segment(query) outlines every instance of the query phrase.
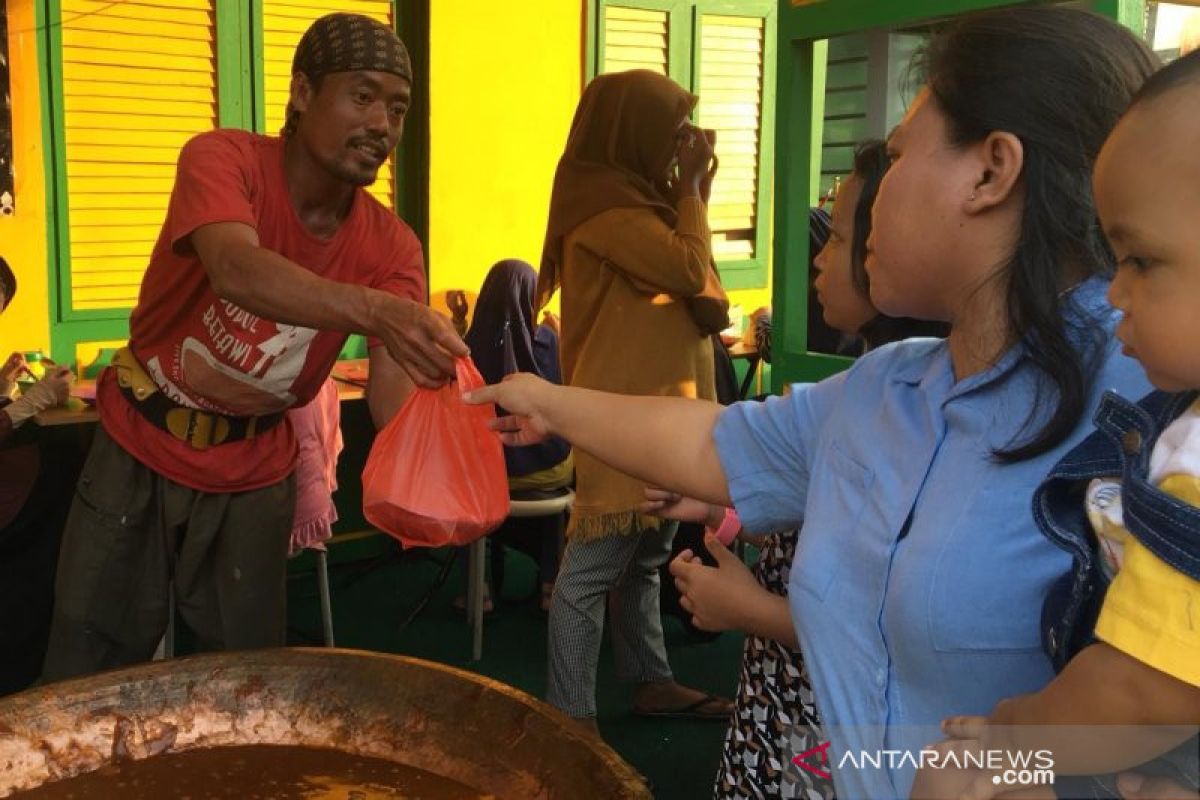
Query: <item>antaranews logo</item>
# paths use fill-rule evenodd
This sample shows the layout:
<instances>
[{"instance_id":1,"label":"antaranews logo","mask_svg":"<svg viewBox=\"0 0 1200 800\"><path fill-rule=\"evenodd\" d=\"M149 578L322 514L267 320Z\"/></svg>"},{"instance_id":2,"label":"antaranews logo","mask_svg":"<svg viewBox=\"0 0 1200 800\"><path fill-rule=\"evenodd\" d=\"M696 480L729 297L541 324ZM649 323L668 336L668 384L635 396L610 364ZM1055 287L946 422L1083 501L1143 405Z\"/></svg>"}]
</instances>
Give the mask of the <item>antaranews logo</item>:
<instances>
[{"instance_id":1,"label":"antaranews logo","mask_svg":"<svg viewBox=\"0 0 1200 800\"><path fill-rule=\"evenodd\" d=\"M831 742L827 741L820 745L805 751L793 757L792 763L801 768L829 781L833 777L826 768L829 764L828 752ZM821 766L817 766L818 760Z\"/></svg>"},{"instance_id":2,"label":"antaranews logo","mask_svg":"<svg viewBox=\"0 0 1200 800\"><path fill-rule=\"evenodd\" d=\"M1054 784L1054 757L1050 750L989 750L967 751L924 749L917 751L897 750L849 751L843 754L836 764L838 770L886 769L891 770L906 768L971 770L992 773L992 784L1008 786L1048 786ZM798 767L827 780L831 779L829 751L831 743L826 741L793 757L791 762Z\"/></svg>"}]
</instances>

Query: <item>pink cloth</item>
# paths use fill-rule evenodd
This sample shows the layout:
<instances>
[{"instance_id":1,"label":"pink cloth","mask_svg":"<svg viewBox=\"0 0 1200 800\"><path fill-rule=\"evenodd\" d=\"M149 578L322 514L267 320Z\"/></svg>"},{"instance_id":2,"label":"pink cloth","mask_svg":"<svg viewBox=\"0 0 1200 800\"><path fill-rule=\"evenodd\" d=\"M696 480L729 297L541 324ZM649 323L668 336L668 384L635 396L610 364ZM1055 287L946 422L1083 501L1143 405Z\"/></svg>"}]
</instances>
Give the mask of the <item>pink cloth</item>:
<instances>
[{"instance_id":1,"label":"pink cloth","mask_svg":"<svg viewBox=\"0 0 1200 800\"><path fill-rule=\"evenodd\" d=\"M298 444L298 457L296 469L296 511L288 554L294 554L305 548L324 550L323 542L332 536L332 525L337 519L337 512L331 495L337 488L336 467L338 457L344 445L340 429L340 405L336 385L329 378L311 402L304 406L290 409L287 413Z\"/></svg>"}]
</instances>

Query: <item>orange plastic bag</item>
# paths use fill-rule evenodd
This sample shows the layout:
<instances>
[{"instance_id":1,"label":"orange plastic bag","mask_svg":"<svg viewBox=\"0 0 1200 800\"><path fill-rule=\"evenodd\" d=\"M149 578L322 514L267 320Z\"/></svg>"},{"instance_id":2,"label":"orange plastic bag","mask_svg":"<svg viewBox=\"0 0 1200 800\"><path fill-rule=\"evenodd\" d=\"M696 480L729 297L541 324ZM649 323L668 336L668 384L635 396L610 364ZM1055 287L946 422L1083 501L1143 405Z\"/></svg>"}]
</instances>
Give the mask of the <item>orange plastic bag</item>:
<instances>
[{"instance_id":1,"label":"orange plastic bag","mask_svg":"<svg viewBox=\"0 0 1200 800\"><path fill-rule=\"evenodd\" d=\"M472 361L465 356L456 361L457 380L435 390L416 387L399 412L376 437L362 475L364 515L371 524L400 540L405 547L431 547L468 544L498 527L508 515L509 501L506 470L501 441L486 425L495 415L492 405L470 406L463 401L460 393L485 385Z\"/></svg>"}]
</instances>

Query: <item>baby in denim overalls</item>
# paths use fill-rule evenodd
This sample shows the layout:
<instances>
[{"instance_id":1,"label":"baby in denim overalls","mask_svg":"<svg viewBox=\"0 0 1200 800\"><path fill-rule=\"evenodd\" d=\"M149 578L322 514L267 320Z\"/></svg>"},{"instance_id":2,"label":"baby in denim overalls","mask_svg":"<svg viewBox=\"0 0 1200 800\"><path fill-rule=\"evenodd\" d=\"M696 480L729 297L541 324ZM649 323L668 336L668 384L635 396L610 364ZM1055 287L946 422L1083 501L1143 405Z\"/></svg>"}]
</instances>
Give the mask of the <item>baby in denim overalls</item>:
<instances>
[{"instance_id":1,"label":"baby in denim overalls","mask_svg":"<svg viewBox=\"0 0 1200 800\"><path fill-rule=\"evenodd\" d=\"M1092 175L1096 206L1119 266L1108 299L1123 316L1117 331L1126 353L1139 360L1157 391L1136 404L1109 393L1094 416L1098 430L1059 462L1034 496L1034 515L1044 534L1074 555L1074 567L1050 592L1043 615L1044 646L1060 674L1042 691L1001 701L989 717L955 717L942 724L951 740L936 746L941 752L998 751L1053 754L1054 788L1021 786L1021 776L993 770L964 771L960 797L987 798L1016 789L1022 797L1197 797L1199 755L1196 734L1200 719L1200 402L1196 401L1200 387L1200 52L1194 52L1160 71L1147 82L1105 144Z\"/></svg>"}]
</instances>

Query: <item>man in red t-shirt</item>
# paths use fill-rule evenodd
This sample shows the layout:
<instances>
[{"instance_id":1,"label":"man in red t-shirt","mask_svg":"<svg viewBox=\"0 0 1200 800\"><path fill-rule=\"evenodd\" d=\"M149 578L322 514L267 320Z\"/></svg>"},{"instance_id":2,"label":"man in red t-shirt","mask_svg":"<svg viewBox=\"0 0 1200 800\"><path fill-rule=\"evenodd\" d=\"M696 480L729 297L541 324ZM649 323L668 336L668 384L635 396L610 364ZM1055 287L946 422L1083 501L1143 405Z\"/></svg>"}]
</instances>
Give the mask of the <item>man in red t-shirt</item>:
<instances>
[{"instance_id":1,"label":"man in red t-shirt","mask_svg":"<svg viewBox=\"0 0 1200 800\"><path fill-rule=\"evenodd\" d=\"M100 377L97 393L101 422L68 519L57 580L55 615L43 678L54 680L150 658L166 626L172 584L177 607L205 650L283 645L285 629L285 559L294 511L296 442L282 412L310 401L327 378L349 333L367 334L370 357L368 403L378 425L391 416L415 384L434 387L453 375L453 357L467 352L449 321L424 306L426 289L421 246L410 228L365 192L400 140L413 84L406 48L391 29L364 16L333 13L313 23L296 48L286 125L280 138L218 129L196 136L183 147L167 215L132 314L130 343Z\"/></svg>"}]
</instances>

